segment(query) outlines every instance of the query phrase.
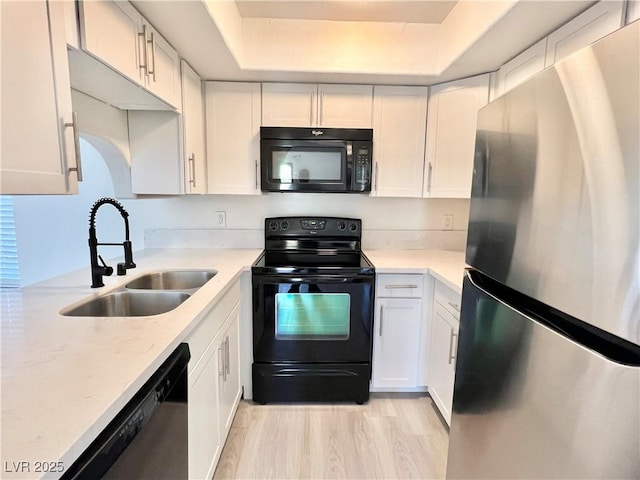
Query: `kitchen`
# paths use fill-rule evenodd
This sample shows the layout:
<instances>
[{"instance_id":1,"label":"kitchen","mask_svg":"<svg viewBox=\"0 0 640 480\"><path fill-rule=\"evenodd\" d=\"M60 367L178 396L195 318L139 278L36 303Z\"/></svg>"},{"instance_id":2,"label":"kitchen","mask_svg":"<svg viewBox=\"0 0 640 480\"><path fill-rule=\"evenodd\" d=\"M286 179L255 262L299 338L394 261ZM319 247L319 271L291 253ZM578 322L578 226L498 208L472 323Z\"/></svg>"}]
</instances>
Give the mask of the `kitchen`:
<instances>
[{"instance_id":1,"label":"kitchen","mask_svg":"<svg viewBox=\"0 0 640 480\"><path fill-rule=\"evenodd\" d=\"M72 59L74 51L69 54L71 61L71 83L90 95L78 94L77 88L73 93L73 108L79 110L80 135L92 145L83 145L82 150L92 152L87 155L86 177L93 185L88 189L80 182L80 194L76 196L61 197L13 196L16 213L16 227L18 234L21 269L24 285L42 280L51 279L67 272L83 269L74 279L74 285L90 286L90 277L88 269L86 239L87 231L86 218L92 203L102 196L114 196L122 200L130 215L132 241L134 248L134 259L138 264L138 270L129 271L128 276L136 275L150 268L199 268L195 258L164 258L162 263L155 263L157 259L149 259L144 263L145 254L137 255L135 249L154 248L188 247L194 251L200 248L243 248L255 250L254 258L234 260L245 266L250 265L264 245L263 231L265 217L307 214L362 218L364 231L362 236L363 248L366 253L377 250L410 250L430 249L463 251L465 245L469 203L469 199L457 193L430 195L423 186L428 184L429 168L424 162L424 152L417 168L414 154L410 163L403 165L401 178L394 178L392 174L395 170L384 165L385 151L374 151L374 161L381 161L378 180L380 188L374 191L371 196L336 194L268 194L258 195L254 159L246 152L242 155L243 163L240 173L246 179L242 185L223 185L217 180L225 177L225 172L218 170L219 164L209 165L209 172L219 172L215 177L204 182L189 183L197 161L189 161L188 154L182 155L173 137L165 131L153 139L154 145L160 145L164 154L154 156L168 163L161 165L145 165L144 156L146 145L142 142L136 142L136 134L130 129L166 120L165 127L176 131L182 128L175 120L177 116L171 112L157 112L128 110L130 114L94 100L90 97L103 98L105 93L91 90L102 88L94 75L88 85L81 75L85 69L94 74L101 65L85 65L86 55L78 61ZM544 39L542 57L538 53L537 59L542 59L542 67L549 42L561 33L561 25L592 5L588 2L580 6L571 1L574 11L569 14L565 11L565 18L551 26L541 24L536 32L530 32L530 37L521 41L521 45L510 45L512 52L503 53L504 58L493 65L484 64L480 67L472 66L473 62L467 63L465 68L482 68L474 71L464 71L462 66L455 67L448 74L452 77L441 76L431 80L424 72L430 70L427 64L422 72L407 73L415 62L415 57L411 58L407 65L397 64L392 68L403 74L399 76L362 74L357 81L347 70L351 68L348 64L334 74L318 73L295 73L298 67L278 68L285 71L277 75L273 66L261 65L259 76L249 78L254 68L249 64L245 70L231 67L232 77L225 77L220 71L213 74L204 73L204 65L197 70L205 80L224 80L225 82L205 82L215 95L227 80L240 80L247 84L254 83L245 95L235 96L229 94L229 98L239 98L249 106L262 103L264 119L265 88L283 82L295 82L309 87L309 82L328 82L328 84L344 83L374 86L372 111L377 112L376 98L383 98L385 85L429 85L452 81L474 74L495 73L488 75L496 81L490 84L487 77L485 92L505 86L498 79L515 78L507 74L510 59L522 51L530 56L536 49L530 51L527 47L534 44L539 52L540 39ZM171 3L159 4L133 3L143 14L193 66L197 66L197 53L190 53L192 48L181 47L181 42L189 42L190 35L172 36L171 25L163 25L163 17L167 23L167 11ZM613 26L605 23L605 31L596 34L595 38L584 40L585 45L605 34L617 29L637 11L637 2L623 2L616 5L617 15L611 1L592 6L614 12L604 18L613 18ZM184 307L191 305L190 311L195 312L198 306L205 309L209 300L204 298L207 294L212 294L215 289L227 289L223 284L223 259L217 267L220 272L213 282L194 295ZM103 216L108 214L105 208L98 220L99 229L109 224L109 230L99 230L100 240L104 240L113 234L115 241L122 241L122 224L119 217L110 219ZM216 57L222 66L231 54L239 52L234 51L232 27L238 25L232 21L225 23L218 18L219 28L229 49L226 54L222 53ZM227 148L224 138L216 137L216 131L206 130L207 157L216 147L231 149L221 155L234 154L233 145ZM82 296L68 296L59 289L49 289L49 295L60 293L59 308L54 311L78 301ZM204 184L208 183L209 195L190 195L166 196L166 193L179 194L190 188ZM402 268L410 268L416 265L416 260L410 256L405 264L387 265L388 273L402 273ZM429 115L426 114L426 96L422 95L424 117L427 123L441 117L431 115L435 110L429 105ZM510 30L507 20L494 26L496 35L505 34ZM514 16L530 14L531 10L527 10L527 1L510 13ZM191 326L175 326L174 335L184 338ZM64 130L66 141L65 146L69 147L74 144L72 127ZM144 370L148 376L152 365L158 367L158 358L147 358ZM122 277L105 277L109 288L123 282ZM200 13L204 7L196 1L183 9L187 13L192 9ZM581 22L594 28L594 18L603 18L602 11L586 21L583 16ZM427 150L432 144L429 137L430 125L426 124L426 131L420 133L426 137ZM423 267L425 274L431 268L437 275L438 271L432 260ZM377 267L385 267L385 259L377 260L372 252L371 259ZM262 99L255 94L256 81L262 81ZM413 192L397 191L398 188L406 188L411 179L415 187ZM126 158L131 159L131 174L127 184ZM215 109L215 103L207 101L205 108L207 115ZM38 234L44 227L48 233L45 243L40 240ZM3 193L11 193L4 182L9 176L3 171ZM149 197L133 198L133 191L144 192ZM108 171L114 179L113 183L103 181ZM168 10L170 20L176 20L177 27L176 11ZM447 219L447 230L442 229L444 215L453 215ZM3 124L8 124L4 118L6 102L3 89ZM6 158L5 139L3 135L3 170ZM5 356L9 350L3 344L3 365L7 365ZM461 271L452 283L462 284ZM13 332L18 336L20 328L19 324L13 324ZM3 312L3 338L6 338L5 323L7 319ZM109 257L119 254L119 250L107 250ZM389 189L386 193L380 191L387 180ZM223 117L222 122L231 122L238 119ZM464 176L463 183L469 181L470 170ZM166 345L172 345L176 341L165 338ZM22 460L19 453L8 460ZM107 161L108 167L99 161L101 155ZM175 149L175 155L166 155L171 148ZM196 18L188 17L189 21L196 25ZM381 118L383 128L391 128ZM183 191L163 191L167 187ZM163 172L179 172L174 175L164 175ZM228 106L220 108L222 113L229 110ZM482 52L482 42L478 42L477 48ZM240 112L248 112L251 108L241 108ZM429 158L436 158L434 152L429 152ZM158 175L149 175L149 167ZM35 181L27 184L27 188L36 185ZM472 5L463 4L459 7L472 8ZM218 11L218 15L228 14L228 11ZM242 190L249 195L235 195ZM77 456L79 451L64 454ZM3 289L3 306L7 297ZM165 350L161 353L166 358L169 352ZM100 151L100 155L92 151L92 147ZM374 125L374 134L381 130ZM513 68L524 63L512 63ZM434 91L438 92L437 87L432 87L432 96ZM107 418L100 418L103 426ZM114 105L120 99L111 99ZM374 144L383 145L374 138ZM54 338L62 334L53 332ZM223 132L222 137L233 133ZM572 38L566 31L564 37ZM439 198L443 196L464 198ZM7 85L3 73L3 85ZM91 180L91 172L97 172ZM251 350L250 338L247 349ZM3 384L6 377L3 369ZM428 52L417 52L424 56ZM438 175L438 164L434 175ZM408 170L409 166L419 170ZM20 238L21 230L26 233ZM144 134L137 138L144 140ZM124 156L125 162L118 162ZM420 104L419 100L410 105ZM29 193L26 189L19 193ZM89 295L88 290L84 290L85 295ZM103 142L104 137L111 141ZM156 184L148 185L149 180ZM54 461L58 458L45 458ZM24 302L25 309L30 306ZM272 54L268 58L278 57ZM189 141L185 133L185 142ZM207 125L211 124L207 117ZM196 158L204 158L203 154ZM247 52L247 62L250 56ZM70 177L77 174L72 172Z\"/></svg>"}]
</instances>

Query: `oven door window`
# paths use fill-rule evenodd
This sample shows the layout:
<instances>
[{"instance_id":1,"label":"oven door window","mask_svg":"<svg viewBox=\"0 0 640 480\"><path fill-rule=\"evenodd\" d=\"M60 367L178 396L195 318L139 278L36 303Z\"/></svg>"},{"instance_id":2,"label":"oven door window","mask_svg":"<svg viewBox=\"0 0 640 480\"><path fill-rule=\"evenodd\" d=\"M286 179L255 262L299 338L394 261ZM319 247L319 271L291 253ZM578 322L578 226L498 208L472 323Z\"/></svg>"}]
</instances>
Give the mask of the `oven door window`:
<instances>
[{"instance_id":1,"label":"oven door window","mask_svg":"<svg viewBox=\"0 0 640 480\"><path fill-rule=\"evenodd\" d=\"M345 182L345 173L343 156L343 148L329 148L318 150L297 148L281 148L274 148L271 152L271 172L272 180L282 184L301 183L319 183L323 184L330 183L340 184Z\"/></svg>"},{"instance_id":2,"label":"oven door window","mask_svg":"<svg viewBox=\"0 0 640 480\"><path fill-rule=\"evenodd\" d=\"M280 340L349 340L350 326L350 295L345 293L277 293L275 300L275 339Z\"/></svg>"}]
</instances>

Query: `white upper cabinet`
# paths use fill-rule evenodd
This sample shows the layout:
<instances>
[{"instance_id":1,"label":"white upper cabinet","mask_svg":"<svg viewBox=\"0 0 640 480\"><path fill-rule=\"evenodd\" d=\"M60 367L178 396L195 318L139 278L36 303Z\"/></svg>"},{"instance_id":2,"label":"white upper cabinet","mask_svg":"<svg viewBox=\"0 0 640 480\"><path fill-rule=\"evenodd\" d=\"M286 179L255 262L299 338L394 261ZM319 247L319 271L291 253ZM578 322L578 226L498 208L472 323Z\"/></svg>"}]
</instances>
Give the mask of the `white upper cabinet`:
<instances>
[{"instance_id":1,"label":"white upper cabinet","mask_svg":"<svg viewBox=\"0 0 640 480\"><path fill-rule=\"evenodd\" d=\"M470 198L478 110L486 104L488 99L489 75L482 75L430 87L427 124L427 151L424 180L424 197L455 198Z\"/></svg>"},{"instance_id":2,"label":"white upper cabinet","mask_svg":"<svg viewBox=\"0 0 640 480\"><path fill-rule=\"evenodd\" d=\"M372 195L392 197L421 197L423 188L423 176L428 93L428 87L402 87L374 86L373 115L374 149L373 156L375 168Z\"/></svg>"},{"instance_id":3,"label":"white upper cabinet","mask_svg":"<svg viewBox=\"0 0 640 480\"><path fill-rule=\"evenodd\" d=\"M208 193L231 194L260 194L259 175L259 135L261 114L260 83L228 82L205 82L206 129Z\"/></svg>"},{"instance_id":4,"label":"white upper cabinet","mask_svg":"<svg viewBox=\"0 0 640 480\"><path fill-rule=\"evenodd\" d=\"M265 83L262 86L262 126L308 127L316 125L317 111L317 85L311 84Z\"/></svg>"},{"instance_id":5,"label":"white upper cabinet","mask_svg":"<svg viewBox=\"0 0 640 480\"><path fill-rule=\"evenodd\" d=\"M142 16L128 2L104 1L85 1L79 2L81 43L84 50L90 53L128 78L138 83L144 83L143 72L146 48L146 43L142 37L143 21Z\"/></svg>"},{"instance_id":6,"label":"white upper cabinet","mask_svg":"<svg viewBox=\"0 0 640 480\"><path fill-rule=\"evenodd\" d=\"M180 66L178 54L168 43L139 13L135 8L125 1L97 0L78 2L80 26L81 49L97 59L98 63L82 56L77 52L70 53L74 78L74 88L101 99L121 108L134 109L157 109L171 107L176 110L180 110L181 100ZM147 98L117 77L119 74L135 84L143 87L164 103ZM109 66L113 72L101 68L100 64Z\"/></svg>"},{"instance_id":7,"label":"white upper cabinet","mask_svg":"<svg viewBox=\"0 0 640 480\"><path fill-rule=\"evenodd\" d=\"M545 63L546 68L571 54L587 46L608 34L618 29L623 25L625 9L624 1L601 1L548 36Z\"/></svg>"},{"instance_id":8,"label":"white upper cabinet","mask_svg":"<svg viewBox=\"0 0 640 480\"><path fill-rule=\"evenodd\" d=\"M496 85L492 90L491 95L491 100L496 98L514 88L544 69L547 46L547 37L538 42L502 66L497 72Z\"/></svg>"},{"instance_id":9,"label":"white upper cabinet","mask_svg":"<svg viewBox=\"0 0 640 480\"><path fill-rule=\"evenodd\" d=\"M164 38L149 24L145 22L143 25L143 31L146 26L146 43L145 47L147 52L146 66L147 64L146 86L151 92L179 109L181 104L181 78L180 59L178 54Z\"/></svg>"},{"instance_id":10,"label":"white upper cabinet","mask_svg":"<svg viewBox=\"0 0 640 480\"><path fill-rule=\"evenodd\" d=\"M205 144L204 119L204 107L202 85L200 77L186 62L182 61L181 67L182 81L182 118L184 139L183 156L185 171L185 193L202 194L207 192Z\"/></svg>"},{"instance_id":11,"label":"white upper cabinet","mask_svg":"<svg viewBox=\"0 0 640 480\"><path fill-rule=\"evenodd\" d=\"M372 128L372 86L365 85L311 84L265 83L262 87L262 126L304 127L315 127Z\"/></svg>"},{"instance_id":12,"label":"white upper cabinet","mask_svg":"<svg viewBox=\"0 0 640 480\"><path fill-rule=\"evenodd\" d=\"M128 118L129 142L131 157L131 180L132 192L138 194L163 194L172 195L185 193L185 181L181 147L182 135L182 126L179 114L171 111L155 111L131 110L127 112Z\"/></svg>"},{"instance_id":13,"label":"white upper cabinet","mask_svg":"<svg viewBox=\"0 0 640 480\"><path fill-rule=\"evenodd\" d=\"M502 66L497 73L495 86L491 92L491 101L519 85L539 72L571 54L587 46L622 26L624 17L624 3L620 1L601 1L567 23Z\"/></svg>"},{"instance_id":14,"label":"white upper cabinet","mask_svg":"<svg viewBox=\"0 0 640 480\"><path fill-rule=\"evenodd\" d=\"M372 128L372 101L373 87L368 85L351 85L323 84L318 86L318 126L325 127L348 128Z\"/></svg>"},{"instance_id":15,"label":"white upper cabinet","mask_svg":"<svg viewBox=\"0 0 640 480\"><path fill-rule=\"evenodd\" d=\"M63 5L59 2L32 1L28 2L1 2L1 110L1 173L0 194L60 194L77 193L78 167L77 125L73 125L69 72L66 48Z\"/></svg>"}]
</instances>

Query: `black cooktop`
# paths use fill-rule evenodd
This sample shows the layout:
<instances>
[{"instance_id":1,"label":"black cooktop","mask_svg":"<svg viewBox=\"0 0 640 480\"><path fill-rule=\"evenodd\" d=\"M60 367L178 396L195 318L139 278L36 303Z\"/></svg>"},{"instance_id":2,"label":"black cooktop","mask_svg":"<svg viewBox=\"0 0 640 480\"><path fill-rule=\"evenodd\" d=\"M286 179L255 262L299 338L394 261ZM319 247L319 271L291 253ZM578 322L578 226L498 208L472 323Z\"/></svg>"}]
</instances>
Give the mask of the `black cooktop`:
<instances>
[{"instance_id":1,"label":"black cooktop","mask_svg":"<svg viewBox=\"0 0 640 480\"><path fill-rule=\"evenodd\" d=\"M295 273L299 274L330 273L340 274L365 273L373 273L375 268L361 251L361 237L362 225L359 219L332 217L276 217L265 219L265 250L252 267L253 273Z\"/></svg>"}]
</instances>

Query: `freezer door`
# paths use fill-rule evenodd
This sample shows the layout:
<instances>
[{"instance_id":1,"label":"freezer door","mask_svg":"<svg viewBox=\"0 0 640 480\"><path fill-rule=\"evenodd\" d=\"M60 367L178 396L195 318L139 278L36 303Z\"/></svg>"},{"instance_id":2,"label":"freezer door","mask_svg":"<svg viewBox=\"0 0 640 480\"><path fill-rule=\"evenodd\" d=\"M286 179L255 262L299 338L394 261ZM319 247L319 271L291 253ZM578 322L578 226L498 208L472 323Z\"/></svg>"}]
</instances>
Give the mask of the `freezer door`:
<instances>
[{"instance_id":1,"label":"freezer door","mask_svg":"<svg viewBox=\"0 0 640 480\"><path fill-rule=\"evenodd\" d=\"M553 309L544 308L520 295L511 298L504 288L496 289L480 275L468 273L464 283L447 471L447 479L640 479L640 347L605 336L599 337L602 332L582 330L580 322L558 317ZM558 332L562 328L572 339ZM583 340L588 346L577 343Z\"/></svg>"},{"instance_id":2,"label":"freezer door","mask_svg":"<svg viewBox=\"0 0 640 480\"><path fill-rule=\"evenodd\" d=\"M590 47L567 58L486 106L479 111L466 263L495 279L560 310L640 345L640 70L640 22L635 22Z\"/></svg>"}]
</instances>

